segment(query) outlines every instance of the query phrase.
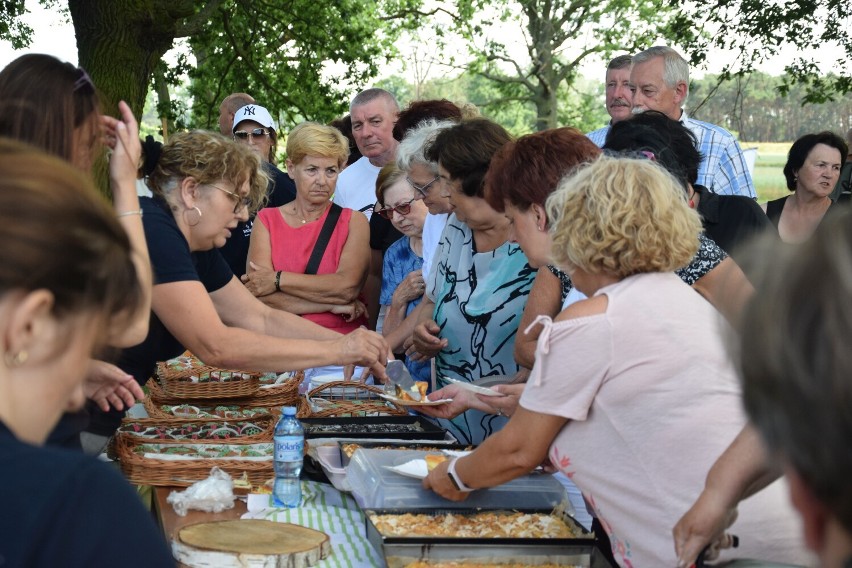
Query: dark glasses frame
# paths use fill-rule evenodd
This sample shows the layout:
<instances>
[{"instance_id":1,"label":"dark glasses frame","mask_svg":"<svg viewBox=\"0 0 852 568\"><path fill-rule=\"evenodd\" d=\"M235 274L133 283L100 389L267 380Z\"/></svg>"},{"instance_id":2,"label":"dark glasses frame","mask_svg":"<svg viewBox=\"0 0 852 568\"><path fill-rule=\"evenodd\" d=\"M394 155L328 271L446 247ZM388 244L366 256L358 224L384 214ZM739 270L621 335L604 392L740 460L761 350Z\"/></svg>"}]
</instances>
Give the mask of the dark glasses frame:
<instances>
[{"instance_id":1,"label":"dark glasses frame","mask_svg":"<svg viewBox=\"0 0 852 568\"><path fill-rule=\"evenodd\" d=\"M416 191L425 197L430 187L437 182L440 178L440 176L437 176L425 185L421 186L418 185L414 182L406 175L406 182Z\"/></svg>"},{"instance_id":2,"label":"dark glasses frame","mask_svg":"<svg viewBox=\"0 0 852 568\"><path fill-rule=\"evenodd\" d=\"M395 211L404 216L410 214L412 203L420 199L416 197L408 201L409 202L402 203L394 207L385 207L376 211L379 215L388 220L392 220L392 213Z\"/></svg>"}]
</instances>

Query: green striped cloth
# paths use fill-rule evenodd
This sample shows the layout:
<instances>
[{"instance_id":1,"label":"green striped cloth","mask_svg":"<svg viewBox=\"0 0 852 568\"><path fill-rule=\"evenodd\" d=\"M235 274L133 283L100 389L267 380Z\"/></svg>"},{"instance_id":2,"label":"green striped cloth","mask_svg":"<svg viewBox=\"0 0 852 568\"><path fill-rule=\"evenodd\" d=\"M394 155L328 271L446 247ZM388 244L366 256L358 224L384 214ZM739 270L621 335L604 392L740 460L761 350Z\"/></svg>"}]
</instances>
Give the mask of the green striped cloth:
<instances>
[{"instance_id":1,"label":"green striped cloth","mask_svg":"<svg viewBox=\"0 0 852 568\"><path fill-rule=\"evenodd\" d=\"M317 568L370 568L385 565L381 552L375 550L367 540L364 514L350 495L342 493L330 485L311 481L302 481L303 502L299 508L275 508L272 495L248 495L248 512L241 518L248 519L263 519L300 525L322 531L330 536L332 551L329 557L317 564Z\"/></svg>"}]
</instances>

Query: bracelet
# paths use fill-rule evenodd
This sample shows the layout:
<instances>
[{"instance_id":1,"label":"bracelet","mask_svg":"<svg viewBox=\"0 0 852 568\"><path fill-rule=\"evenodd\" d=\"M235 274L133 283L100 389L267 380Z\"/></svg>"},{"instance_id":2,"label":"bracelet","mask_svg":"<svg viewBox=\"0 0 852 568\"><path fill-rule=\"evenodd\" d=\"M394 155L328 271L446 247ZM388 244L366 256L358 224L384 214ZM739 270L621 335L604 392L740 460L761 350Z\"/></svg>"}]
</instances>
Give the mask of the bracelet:
<instances>
[{"instance_id":1,"label":"bracelet","mask_svg":"<svg viewBox=\"0 0 852 568\"><path fill-rule=\"evenodd\" d=\"M137 215L141 217L143 216L143 212L142 208L137 210L132 210L119 213L116 214L116 217L119 218L127 216L132 216Z\"/></svg>"},{"instance_id":2,"label":"bracelet","mask_svg":"<svg viewBox=\"0 0 852 568\"><path fill-rule=\"evenodd\" d=\"M475 490L465 485L456 472L455 467L458 458L454 458L449 464L447 472L451 482L458 491L463 492L471 492Z\"/></svg>"},{"instance_id":3,"label":"bracelet","mask_svg":"<svg viewBox=\"0 0 852 568\"><path fill-rule=\"evenodd\" d=\"M277 271L276 274L274 283L275 289L277 292L281 292L280 284L281 274L282 276L282 271Z\"/></svg>"}]
</instances>

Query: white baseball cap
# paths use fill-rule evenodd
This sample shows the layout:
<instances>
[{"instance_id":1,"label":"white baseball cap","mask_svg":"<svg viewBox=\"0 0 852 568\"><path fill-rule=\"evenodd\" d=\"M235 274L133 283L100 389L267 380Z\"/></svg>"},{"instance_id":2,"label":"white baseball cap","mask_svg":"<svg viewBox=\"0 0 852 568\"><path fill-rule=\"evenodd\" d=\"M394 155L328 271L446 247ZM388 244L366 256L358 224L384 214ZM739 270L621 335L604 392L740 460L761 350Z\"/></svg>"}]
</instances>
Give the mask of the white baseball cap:
<instances>
[{"instance_id":1,"label":"white baseball cap","mask_svg":"<svg viewBox=\"0 0 852 568\"><path fill-rule=\"evenodd\" d=\"M242 107L237 110L234 116L234 120L232 128L232 132L236 130L237 125L244 120L251 120L258 123L267 128L275 128L273 120L267 109L259 105L254 104L250 104Z\"/></svg>"}]
</instances>

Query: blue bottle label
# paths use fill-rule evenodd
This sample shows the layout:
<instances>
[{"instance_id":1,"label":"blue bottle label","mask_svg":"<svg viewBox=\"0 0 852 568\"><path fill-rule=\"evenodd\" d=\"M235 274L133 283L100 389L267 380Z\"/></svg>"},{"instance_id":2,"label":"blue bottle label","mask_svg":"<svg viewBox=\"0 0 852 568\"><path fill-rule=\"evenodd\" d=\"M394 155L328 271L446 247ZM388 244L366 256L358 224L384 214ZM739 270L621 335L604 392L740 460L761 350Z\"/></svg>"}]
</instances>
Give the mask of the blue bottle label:
<instances>
[{"instance_id":1,"label":"blue bottle label","mask_svg":"<svg viewBox=\"0 0 852 568\"><path fill-rule=\"evenodd\" d=\"M301 461L303 458L304 444L304 438L297 436L282 436L274 438L275 448L275 461L288 461L286 462Z\"/></svg>"}]
</instances>

